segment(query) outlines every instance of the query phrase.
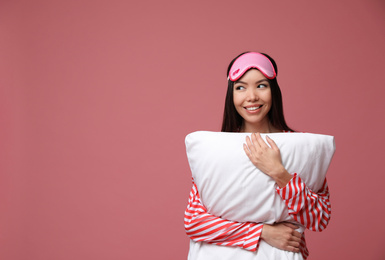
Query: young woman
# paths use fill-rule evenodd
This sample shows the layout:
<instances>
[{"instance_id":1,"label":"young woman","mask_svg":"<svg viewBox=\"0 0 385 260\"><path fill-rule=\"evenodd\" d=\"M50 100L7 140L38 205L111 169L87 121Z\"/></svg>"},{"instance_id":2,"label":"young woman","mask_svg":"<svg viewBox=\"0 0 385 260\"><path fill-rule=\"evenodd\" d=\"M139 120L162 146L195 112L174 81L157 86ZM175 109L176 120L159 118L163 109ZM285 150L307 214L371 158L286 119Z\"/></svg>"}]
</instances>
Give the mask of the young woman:
<instances>
[{"instance_id":1,"label":"young woman","mask_svg":"<svg viewBox=\"0 0 385 260\"><path fill-rule=\"evenodd\" d=\"M274 179L278 186L276 190L288 207L288 211L295 221L313 231L322 231L327 225L330 219L330 207L328 186L326 180L320 192L314 193L305 185L297 174L289 174L282 164L279 149L272 139L267 138L268 146L258 133L268 133L292 131L287 125L284 119L281 92L277 80L277 67L275 61L265 53L247 52L236 57L230 64L227 71L228 84L222 128L222 132L246 132L251 133L251 139L247 137L243 149L251 161L257 168ZM296 253L294 259L306 259L308 255L304 235L296 231L297 226L290 223L277 223L273 225L261 223L242 223L225 220L210 214L202 203L196 185L193 183L188 206L185 212L185 226L186 232L190 238L190 248L189 259L226 259L254 259L265 259L260 255L269 253L258 251L260 243L266 243L275 248ZM251 251L256 253L242 254L243 250ZM229 250L228 247L239 248L236 250Z\"/></svg>"}]
</instances>

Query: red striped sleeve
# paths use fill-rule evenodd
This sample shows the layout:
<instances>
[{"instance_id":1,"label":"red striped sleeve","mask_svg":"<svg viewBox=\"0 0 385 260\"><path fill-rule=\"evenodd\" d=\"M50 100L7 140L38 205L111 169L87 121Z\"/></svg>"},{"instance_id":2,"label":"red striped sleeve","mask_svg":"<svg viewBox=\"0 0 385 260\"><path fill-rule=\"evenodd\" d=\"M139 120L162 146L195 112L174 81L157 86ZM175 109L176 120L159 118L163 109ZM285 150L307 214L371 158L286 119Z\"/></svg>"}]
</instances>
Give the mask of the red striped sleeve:
<instances>
[{"instance_id":1,"label":"red striped sleeve","mask_svg":"<svg viewBox=\"0 0 385 260\"><path fill-rule=\"evenodd\" d=\"M329 192L326 178L322 187L318 193L314 193L306 186L298 175L295 173L291 180L285 187L276 189L278 193L282 198L286 204L289 210L289 214L298 222L305 226L307 229L315 231L321 231L325 229L329 222L331 213L331 207L329 199ZM306 260L309 254L306 244L304 235L303 233L300 249L301 253Z\"/></svg>"},{"instance_id":2,"label":"red striped sleeve","mask_svg":"<svg viewBox=\"0 0 385 260\"><path fill-rule=\"evenodd\" d=\"M304 259L306 260L309 254L306 244L305 237L305 233L303 233L301 239L300 247L300 251Z\"/></svg>"},{"instance_id":3,"label":"red striped sleeve","mask_svg":"<svg viewBox=\"0 0 385 260\"><path fill-rule=\"evenodd\" d=\"M325 229L329 222L331 213L331 207L329 199L329 192L326 178L322 187L318 193L314 193L305 185L297 174L294 175L290 182L284 188L277 188L277 192L285 202L289 210L289 214L292 215L295 220L305 226L307 229L315 231L321 231Z\"/></svg>"},{"instance_id":4,"label":"red striped sleeve","mask_svg":"<svg viewBox=\"0 0 385 260\"><path fill-rule=\"evenodd\" d=\"M196 185L194 184L190 193L188 205L185 212L184 223L187 235L193 240L200 243L201 241L213 244L227 246L234 246L253 251L257 250L263 224L253 223L242 223L225 220L209 214L201 202Z\"/></svg>"}]
</instances>

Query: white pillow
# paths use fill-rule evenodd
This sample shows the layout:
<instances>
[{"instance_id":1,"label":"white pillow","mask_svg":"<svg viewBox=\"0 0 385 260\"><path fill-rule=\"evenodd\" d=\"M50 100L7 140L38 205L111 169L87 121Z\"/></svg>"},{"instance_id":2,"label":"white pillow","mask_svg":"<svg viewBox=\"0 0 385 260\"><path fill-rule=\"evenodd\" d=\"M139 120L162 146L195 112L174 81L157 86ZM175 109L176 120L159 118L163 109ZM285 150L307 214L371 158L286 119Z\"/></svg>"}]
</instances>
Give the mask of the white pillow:
<instances>
[{"instance_id":1,"label":"white pillow","mask_svg":"<svg viewBox=\"0 0 385 260\"><path fill-rule=\"evenodd\" d=\"M243 150L243 144L250 133L234 133L199 131L187 135L185 140L188 159L194 180L197 186L202 201L209 213L229 220L243 222L259 222L272 223L291 219L288 214L287 207L281 198L276 192L276 185L273 179L266 175L253 165ZM267 135L275 141L280 150L283 164L289 173L297 173L310 189L316 192L322 187L326 173L335 150L334 136L305 133L272 133ZM265 141L266 134L260 134Z\"/></svg>"}]
</instances>

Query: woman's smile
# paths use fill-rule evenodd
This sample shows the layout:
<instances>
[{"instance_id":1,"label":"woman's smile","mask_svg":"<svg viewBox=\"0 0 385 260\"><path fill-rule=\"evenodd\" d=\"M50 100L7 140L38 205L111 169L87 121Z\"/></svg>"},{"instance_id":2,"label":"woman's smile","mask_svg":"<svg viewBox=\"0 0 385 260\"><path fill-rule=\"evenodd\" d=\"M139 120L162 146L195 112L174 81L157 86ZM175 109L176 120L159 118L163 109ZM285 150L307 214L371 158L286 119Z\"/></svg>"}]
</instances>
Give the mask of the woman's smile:
<instances>
[{"instance_id":1,"label":"woman's smile","mask_svg":"<svg viewBox=\"0 0 385 260\"><path fill-rule=\"evenodd\" d=\"M250 105L252 106L248 106L244 108L250 113L255 113L259 112L261 108L263 105Z\"/></svg>"}]
</instances>

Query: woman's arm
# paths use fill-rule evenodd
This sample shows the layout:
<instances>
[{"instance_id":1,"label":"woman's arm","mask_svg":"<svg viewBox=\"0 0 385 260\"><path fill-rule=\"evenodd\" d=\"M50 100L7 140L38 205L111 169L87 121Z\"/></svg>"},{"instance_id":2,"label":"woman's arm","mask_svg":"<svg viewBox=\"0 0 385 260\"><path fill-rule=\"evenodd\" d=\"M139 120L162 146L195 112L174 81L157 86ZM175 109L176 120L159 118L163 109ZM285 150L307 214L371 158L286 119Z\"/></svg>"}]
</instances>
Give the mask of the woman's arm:
<instances>
[{"instance_id":1,"label":"woman's arm","mask_svg":"<svg viewBox=\"0 0 385 260\"><path fill-rule=\"evenodd\" d=\"M185 229L190 238L197 242L201 241L213 244L225 246L235 246L252 251L256 251L258 247L261 238L270 245L279 249L294 252L299 252L307 249L303 235L294 230L298 227L288 223L278 223L273 225L258 223L242 223L225 220L207 213L206 209L201 202L196 185L194 183L190 193L189 202L185 214Z\"/></svg>"},{"instance_id":2,"label":"woman's arm","mask_svg":"<svg viewBox=\"0 0 385 260\"><path fill-rule=\"evenodd\" d=\"M257 250L263 226L263 224L255 223L243 223L230 221L219 218L208 213L206 209L201 202L199 194L195 182L190 193L188 205L185 213L184 224L187 235L193 240L200 243L201 241L213 244L227 246L234 246L253 251Z\"/></svg>"},{"instance_id":3,"label":"woman's arm","mask_svg":"<svg viewBox=\"0 0 385 260\"><path fill-rule=\"evenodd\" d=\"M251 139L247 136L244 149L252 163L263 172L273 178L279 187L277 191L285 202L289 210L289 214L293 216L296 221L302 224L307 228L314 231L321 231L325 229L330 219L331 208L329 198L329 192L326 180L324 182L322 187L319 192L315 193L309 189L297 174L290 175L282 165L280 153L279 149L273 140L268 137L266 139L270 146L267 145L259 134L252 134Z\"/></svg>"},{"instance_id":4,"label":"woman's arm","mask_svg":"<svg viewBox=\"0 0 385 260\"><path fill-rule=\"evenodd\" d=\"M307 229L315 231L320 231L324 230L330 221L331 209L331 205L329 199L329 191L326 179L325 180L322 187L319 192L315 193L309 189L296 173L285 187L276 189L278 194L280 195L286 204L289 210L289 214L298 222L305 226Z\"/></svg>"}]
</instances>

